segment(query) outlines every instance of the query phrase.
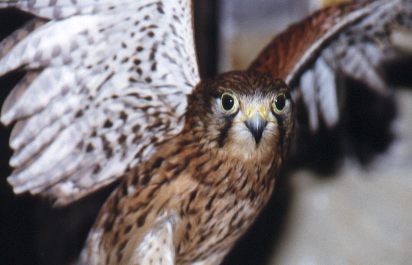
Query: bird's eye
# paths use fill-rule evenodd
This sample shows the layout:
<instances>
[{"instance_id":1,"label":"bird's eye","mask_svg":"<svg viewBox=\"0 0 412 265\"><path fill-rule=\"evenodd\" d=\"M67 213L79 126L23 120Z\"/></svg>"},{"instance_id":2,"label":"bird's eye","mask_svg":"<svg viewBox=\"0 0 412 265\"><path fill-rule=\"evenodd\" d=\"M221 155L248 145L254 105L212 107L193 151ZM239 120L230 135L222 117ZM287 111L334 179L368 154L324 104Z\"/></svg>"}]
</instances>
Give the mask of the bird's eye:
<instances>
[{"instance_id":1,"label":"bird's eye","mask_svg":"<svg viewBox=\"0 0 412 265\"><path fill-rule=\"evenodd\" d=\"M231 94L227 93L223 93L221 97L221 104L223 109L227 112L232 114L233 113L237 111L238 107L238 102L236 98L236 97Z\"/></svg>"},{"instance_id":2,"label":"bird's eye","mask_svg":"<svg viewBox=\"0 0 412 265\"><path fill-rule=\"evenodd\" d=\"M286 106L286 102L287 100L286 95L283 93L278 93L280 94L276 95L273 101L272 106L274 112L277 113L282 113L284 110Z\"/></svg>"}]
</instances>

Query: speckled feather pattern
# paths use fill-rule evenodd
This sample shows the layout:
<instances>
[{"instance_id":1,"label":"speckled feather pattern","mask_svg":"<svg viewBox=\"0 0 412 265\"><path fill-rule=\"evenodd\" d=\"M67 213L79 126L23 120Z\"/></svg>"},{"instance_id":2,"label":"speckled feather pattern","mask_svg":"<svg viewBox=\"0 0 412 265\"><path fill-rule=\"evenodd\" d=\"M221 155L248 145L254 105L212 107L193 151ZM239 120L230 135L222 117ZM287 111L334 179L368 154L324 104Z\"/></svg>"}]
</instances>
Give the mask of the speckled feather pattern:
<instances>
[{"instance_id":1,"label":"speckled feather pattern","mask_svg":"<svg viewBox=\"0 0 412 265\"><path fill-rule=\"evenodd\" d=\"M14 7L38 16L0 43L0 75L23 68L27 73L9 95L2 107L1 120L5 125L14 124L10 144L14 151L10 164L16 169L8 179L16 193L29 192L53 197L57 205L66 205L120 178L120 184L105 203L89 235L78 265L113 264L217 265L254 220L272 192L278 172L284 163L294 130L295 110L308 113L310 129L315 133L322 121L332 128L340 119L340 92L336 79L342 74L365 81L377 94L387 96L387 87L380 74L379 63L397 54L391 34L396 25L410 30L412 25L412 5L410 0L381 0L330 7L291 27L272 41L247 71L233 72L200 82L193 39L191 1L129 0L24 0L0 2L0 8ZM256 107L269 120L259 144L247 128L244 117L249 110ZM238 97L239 110L229 115L222 111L221 96L225 92ZM287 95L284 112L273 112L273 100L277 93ZM297 104L290 99L290 91Z\"/></svg>"},{"instance_id":2,"label":"speckled feather pattern","mask_svg":"<svg viewBox=\"0 0 412 265\"><path fill-rule=\"evenodd\" d=\"M129 167L147 158L155 151L157 143L179 132L184 120L183 115L186 108L186 95L190 94L199 79L193 41L191 10L189 1L143 1L91 1L22 1L3 5L12 5L50 20L27 24L19 33L12 35L1 44L7 50L0 62L0 75L22 66L30 72L30 83L25 79L15 88L3 106L1 120L5 125L17 120L9 143L15 152L9 163L16 169L9 179L16 193L26 192L46 194L56 199L56 204L67 204L115 180Z\"/></svg>"},{"instance_id":3,"label":"speckled feather pattern","mask_svg":"<svg viewBox=\"0 0 412 265\"><path fill-rule=\"evenodd\" d=\"M220 77L217 81L201 83L197 89L189 106L185 127L181 134L159 146L158 151L150 160L128 172L125 180L110 197L104 206L90 235L82 255L80 264L130 264L135 248L145 246L147 250L155 248L153 243L146 242L144 236L158 231L157 225L171 219L167 224L173 226L173 249L175 249L175 264L219 264L229 250L250 225L267 201L274 187L276 177L286 156L293 129L293 108L288 109L282 114L277 115L277 123L273 129L273 133L266 133L258 147L252 142L254 157L239 158L238 153L246 152L247 146L238 144L238 150L233 151L228 148L228 143L221 147L218 139L211 131L221 134L225 123L231 122L216 123L219 111L211 107L215 104L214 94L220 94L219 90L230 91L238 96L241 103L247 98L252 98L258 102L274 96L278 90L287 92L283 83L273 83L269 75L262 76L255 73L237 72ZM164 264L158 258L164 259L164 254L158 253L153 259L153 263L136 263L139 264ZM225 136L230 140L238 136L229 133ZM163 246L158 252L166 251L169 247Z\"/></svg>"}]
</instances>

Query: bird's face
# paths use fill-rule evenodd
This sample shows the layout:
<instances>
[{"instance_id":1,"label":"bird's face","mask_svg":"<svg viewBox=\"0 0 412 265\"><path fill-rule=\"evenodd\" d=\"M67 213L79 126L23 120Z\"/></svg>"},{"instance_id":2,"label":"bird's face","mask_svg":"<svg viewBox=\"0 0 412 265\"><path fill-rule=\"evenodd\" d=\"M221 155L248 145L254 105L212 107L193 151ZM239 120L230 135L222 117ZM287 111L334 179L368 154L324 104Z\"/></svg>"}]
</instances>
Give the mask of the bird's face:
<instances>
[{"instance_id":1,"label":"bird's face","mask_svg":"<svg viewBox=\"0 0 412 265\"><path fill-rule=\"evenodd\" d=\"M275 80L269 75L253 72L231 72L221 75L215 79L205 82L198 87L201 93L196 93L204 99L196 98L189 107L189 111L193 110L198 117L197 121L204 129L205 137L217 148L224 151L231 156L244 160L259 160L272 158L276 151L284 151L287 147L293 126L293 107L287 86L280 80Z\"/></svg>"}]
</instances>

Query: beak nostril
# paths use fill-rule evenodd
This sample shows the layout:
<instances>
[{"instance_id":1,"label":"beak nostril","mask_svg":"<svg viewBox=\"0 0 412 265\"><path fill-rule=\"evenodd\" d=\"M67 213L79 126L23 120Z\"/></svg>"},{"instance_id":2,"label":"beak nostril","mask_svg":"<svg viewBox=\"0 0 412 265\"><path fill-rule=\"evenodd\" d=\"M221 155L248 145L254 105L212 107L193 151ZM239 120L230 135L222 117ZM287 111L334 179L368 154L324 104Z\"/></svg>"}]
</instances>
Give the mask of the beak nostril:
<instances>
[{"instance_id":1,"label":"beak nostril","mask_svg":"<svg viewBox=\"0 0 412 265\"><path fill-rule=\"evenodd\" d=\"M252 117L252 118L246 121L245 122L246 127L248 128L254 137L255 139L256 144L259 144L260 141L264 130L267 124L267 121L261 118L260 115L256 114Z\"/></svg>"}]
</instances>

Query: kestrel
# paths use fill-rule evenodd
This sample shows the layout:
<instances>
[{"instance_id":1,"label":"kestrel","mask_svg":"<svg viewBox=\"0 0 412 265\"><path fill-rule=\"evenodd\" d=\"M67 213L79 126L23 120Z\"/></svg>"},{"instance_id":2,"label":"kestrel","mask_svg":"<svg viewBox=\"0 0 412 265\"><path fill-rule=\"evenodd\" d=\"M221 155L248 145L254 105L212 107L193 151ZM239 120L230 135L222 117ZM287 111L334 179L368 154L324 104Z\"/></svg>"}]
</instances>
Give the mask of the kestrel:
<instances>
[{"instance_id":1,"label":"kestrel","mask_svg":"<svg viewBox=\"0 0 412 265\"><path fill-rule=\"evenodd\" d=\"M200 81L193 38L191 0L172 1L150 0L126 1L90 0L76 1L50 0L1 1L0 7L14 7L38 16L2 42L0 52L0 75L23 69L27 73L3 104L1 120L6 125L15 122L9 145L16 151L10 161L15 170L8 180L16 193L28 192L52 197L57 205L67 205L119 179L120 183L103 206L78 260L78 264L219 264L237 240L247 229L264 206L273 190L278 173L285 161L294 132L295 112L306 113L309 131L316 132L322 124L332 129L339 121L342 89L337 86L337 77L342 73L364 82L378 95L390 95L378 67L383 60L399 54L400 29L412 30L412 2L404 0L362 2L329 7L294 25L274 39L247 70L226 73L209 80Z\"/></svg>"}]
</instances>

